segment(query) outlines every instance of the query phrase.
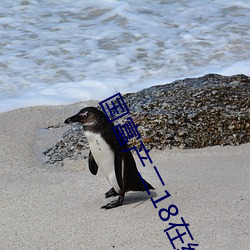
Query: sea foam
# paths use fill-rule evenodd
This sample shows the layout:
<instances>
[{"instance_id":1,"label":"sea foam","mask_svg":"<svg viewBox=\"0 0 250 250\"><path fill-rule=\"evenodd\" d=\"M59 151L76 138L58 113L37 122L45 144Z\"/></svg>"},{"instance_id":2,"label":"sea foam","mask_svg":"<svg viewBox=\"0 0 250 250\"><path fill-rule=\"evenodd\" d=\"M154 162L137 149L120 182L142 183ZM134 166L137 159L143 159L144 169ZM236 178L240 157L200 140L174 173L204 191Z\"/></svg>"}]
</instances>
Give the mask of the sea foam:
<instances>
[{"instance_id":1,"label":"sea foam","mask_svg":"<svg viewBox=\"0 0 250 250\"><path fill-rule=\"evenodd\" d=\"M67 104L87 100L102 100L118 92L124 93L137 91L150 86L168 83L176 79L200 76L209 73L218 73L226 75L241 74L250 75L250 33L249 24L250 2L226 0L204 1L193 0L187 1L131 1L121 1L109 0L95 1L77 0L73 2L68 0L60 1L41 0L37 1L12 1L2 0L0 8L0 33L1 37L0 60L1 79L0 84L0 112L37 105L54 105Z\"/></svg>"}]
</instances>

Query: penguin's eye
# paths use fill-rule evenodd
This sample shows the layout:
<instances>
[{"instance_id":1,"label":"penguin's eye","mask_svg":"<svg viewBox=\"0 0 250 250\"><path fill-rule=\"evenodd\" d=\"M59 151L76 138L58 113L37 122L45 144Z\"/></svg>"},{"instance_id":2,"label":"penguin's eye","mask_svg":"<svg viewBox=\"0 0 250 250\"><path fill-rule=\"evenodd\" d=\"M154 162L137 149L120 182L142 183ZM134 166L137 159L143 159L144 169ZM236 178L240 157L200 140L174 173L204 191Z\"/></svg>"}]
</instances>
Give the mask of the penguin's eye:
<instances>
[{"instance_id":1,"label":"penguin's eye","mask_svg":"<svg viewBox=\"0 0 250 250\"><path fill-rule=\"evenodd\" d=\"M88 112L84 112L86 113L82 113L78 114L83 118L86 119L88 116Z\"/></svg>"}]
</instances>

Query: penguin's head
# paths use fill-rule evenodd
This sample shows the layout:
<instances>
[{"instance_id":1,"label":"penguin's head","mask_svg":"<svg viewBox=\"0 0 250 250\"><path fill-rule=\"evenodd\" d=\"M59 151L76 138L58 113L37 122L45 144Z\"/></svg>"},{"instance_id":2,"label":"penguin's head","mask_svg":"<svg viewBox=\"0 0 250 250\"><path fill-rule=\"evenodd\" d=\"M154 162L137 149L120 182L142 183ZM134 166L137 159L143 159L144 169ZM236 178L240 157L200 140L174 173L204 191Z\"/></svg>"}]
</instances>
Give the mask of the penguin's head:
<instances>
[{"instance_id":1,"label":"penguin's head","mask_svg":"<svg viewBox=\"0 0 250 250\"><path fill-rule=\"evenodd\" d=\"M103 112L94 107L87 107L81 110L75 115L66 119L65 122L67 124L78 122L82 124L85 131L86 130L99 130L108 126L109 126L109 123L107 118Z\"/></svg>"}]
</instances>

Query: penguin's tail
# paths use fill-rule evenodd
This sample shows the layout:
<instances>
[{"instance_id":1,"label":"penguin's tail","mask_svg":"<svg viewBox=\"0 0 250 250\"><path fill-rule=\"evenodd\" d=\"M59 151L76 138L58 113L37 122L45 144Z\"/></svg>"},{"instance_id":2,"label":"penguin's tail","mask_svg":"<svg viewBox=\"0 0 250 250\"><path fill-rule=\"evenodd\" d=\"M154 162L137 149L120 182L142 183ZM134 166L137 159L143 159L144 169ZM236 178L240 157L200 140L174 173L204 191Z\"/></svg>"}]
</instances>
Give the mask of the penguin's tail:
<instances>
[{"instance_id":1,"label":"penguin's tail","mask_svg":"<svg viewBox=\"0 0 250 250\"><path fill-rule=\"evenodd\" d=\"M138 178L136 182L136 184L135 182L131 191L133 190L134 191L145 191L150 190L155 188L144 179L141 176L139 172L138 171L139 176L138 174Z\"/></svg>"},{"instance_id":2,"label":"penguin's tail","mask_svg":"<svg viewBox=\"0 0 250 250\"><path fill-rule=\"evenodd\" d=\"M142 177L142 182L144 189L141 191L147 191L147 188L149 190L153 189L154 191L154 187L150 184L144 179Z\"/></svg>"}]
</instances>

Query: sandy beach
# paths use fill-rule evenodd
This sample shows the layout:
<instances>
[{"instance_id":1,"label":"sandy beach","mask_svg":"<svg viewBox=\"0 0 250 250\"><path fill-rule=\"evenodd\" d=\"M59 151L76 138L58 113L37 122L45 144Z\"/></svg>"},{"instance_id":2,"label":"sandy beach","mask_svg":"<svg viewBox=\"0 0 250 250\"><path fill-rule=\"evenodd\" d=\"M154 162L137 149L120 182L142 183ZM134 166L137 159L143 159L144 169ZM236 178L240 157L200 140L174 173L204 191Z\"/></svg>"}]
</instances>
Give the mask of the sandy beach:
<instances>
[{"instance_id":1,"label":"sandy beach","mask_svg":"<svg viewBox=\"0 0 250 250\"><path fill-rule=\"evenodd\" d=\"M168 228L170 223L181 223L181 217L189 224L189 229L194 239L192 242L188 234L183 236L184 244L178 240L174 240L177 250L189 243L200 244L194 249L243 250L249 249L250 237L249 233L250 223L249 213L250 209L249 195L250 185L249 177L250 169L250 143L237 146L220 146L191 150L170 149L162 151L151 149L150 154L153 161L153 165L142 166L136 155L137 166L142 176L156 188L151 197L155 199L162 197L166 189L172 196L159 202L158 209L155 209L147 193L127 193L123 206L108 211L99 208L107 202L103 194L111 188L107 181L100 171L95 177L88 170L87 159L79 161L65 160L62 165L43 164L42 152L55 144L61 137L67 126L57 129L49 130L45 128L62 122L68 117L78 112L80 108L90 105L92 103L80 103L75 105L52 107L47 106L22 109L0 114L1 139L0 150L0 250L25 249L168 249L174 249L164 230ZM170 217L169 221L162 221L158 214L160 208L167 208L172 204L178 207L178 215ZM162 186L152 166L156 166L166 186ZM176 236L175 229L171 229L171 238ZM184 228L180 228L180 233L185 232Z\"/></svg>"}]
</instances>

